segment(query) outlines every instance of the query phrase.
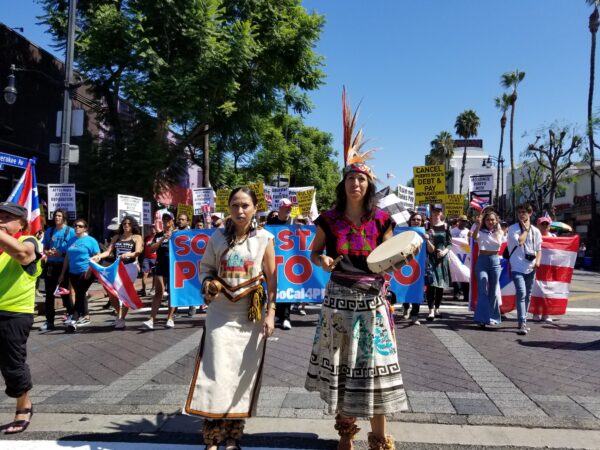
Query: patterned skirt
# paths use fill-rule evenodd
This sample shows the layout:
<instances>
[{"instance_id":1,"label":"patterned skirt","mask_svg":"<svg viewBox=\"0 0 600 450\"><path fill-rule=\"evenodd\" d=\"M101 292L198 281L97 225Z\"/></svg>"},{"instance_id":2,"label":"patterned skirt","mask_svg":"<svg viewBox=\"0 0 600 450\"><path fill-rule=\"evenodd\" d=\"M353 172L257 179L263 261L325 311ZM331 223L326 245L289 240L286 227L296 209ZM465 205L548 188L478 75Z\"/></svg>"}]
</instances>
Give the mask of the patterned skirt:
<instances>
[{"instance_id":1,"label":"patterned skirt","mask_svg":"<svg viewBox=\"0 0 600 450\"><path fill-rule=\"evenodd\" d=\"M316 331L305 386L308 391L318 391L321 397L328 405L329 414L341 413L348 416L367 418L382 414L387 415L407 409L407 400L403 384L397 352L393 322L390 317L388 303L378 295L367 294L329 281L319 322Z\"/></svg>"}]
</instances>

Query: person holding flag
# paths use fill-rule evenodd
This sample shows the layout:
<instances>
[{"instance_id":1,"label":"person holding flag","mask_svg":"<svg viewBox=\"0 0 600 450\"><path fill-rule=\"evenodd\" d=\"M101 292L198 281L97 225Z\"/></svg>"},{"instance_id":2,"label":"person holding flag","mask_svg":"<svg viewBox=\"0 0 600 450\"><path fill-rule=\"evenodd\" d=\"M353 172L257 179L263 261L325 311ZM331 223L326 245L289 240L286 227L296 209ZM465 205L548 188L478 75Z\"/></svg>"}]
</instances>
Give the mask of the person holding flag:
<instances>
[{"instance_id":1,"label":"person holding flag","mask_svg":"<svg viewBox=\"0 0 600 450\"><path fill-rule=\"evenodd\" d=\"M5 434L21 433L27 429L33 416L33 406L28 393L33 387L30 371L26 362L27 354L26 346L33 320L35 300L35 286L37 277L41 274L41 260L40 245L36 238L25 234L28 230L28 212L26 208L13 202L2 202L0 207L0 369L6 385L5 393L9 397L16 399L15 420L4 429Z\"/></svg>"}]
</instances>

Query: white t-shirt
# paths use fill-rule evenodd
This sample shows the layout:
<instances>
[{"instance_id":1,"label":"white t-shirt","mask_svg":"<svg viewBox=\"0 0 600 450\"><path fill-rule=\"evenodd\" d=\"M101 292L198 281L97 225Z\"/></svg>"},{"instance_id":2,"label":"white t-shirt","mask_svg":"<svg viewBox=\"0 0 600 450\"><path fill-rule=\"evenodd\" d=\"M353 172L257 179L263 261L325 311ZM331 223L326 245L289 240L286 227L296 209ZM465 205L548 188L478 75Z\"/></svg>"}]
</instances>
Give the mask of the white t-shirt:
<instances>
[{"instance_id":1,"label":"white t-shirt","mask_svg":"<svg viewBox=\"0 0 600 450\"><path fill-rule=\"evenodd\" d=\"M518 246L518 240L522 231L519 223L515 223L508 228L508 251L512 254L510 258L511 271L527 274L534 270L535 259L530 261L525 258L525 254L534 255L541 250L542 242L542 238L540 230L532 225L523 246Z\"/></svg>"},{"instance_id":2,"label":"white t-shirt","mask_svg":"<svg viewBox=\"0 0 600 450\"><path fill-rule=\"evenodd\" d=\"M469 230L470 229L465 228L461 230L460 228L456 227L451 229L451 236L454 237L466 239L468 238Z\"/></svg>"},{"instance_id":3,"label":"white t-shirt","mask_svg":"<svg viewBox=\"0 0 600 450\"><path fill-rule=\"evenodd\" d=\"M477 241L479 246L479 251L498 251L500 247L502 240L502 235L498 233L494 232L490 232L485 229L480 229L478 233Z\"/></svg>"}]
</instances>

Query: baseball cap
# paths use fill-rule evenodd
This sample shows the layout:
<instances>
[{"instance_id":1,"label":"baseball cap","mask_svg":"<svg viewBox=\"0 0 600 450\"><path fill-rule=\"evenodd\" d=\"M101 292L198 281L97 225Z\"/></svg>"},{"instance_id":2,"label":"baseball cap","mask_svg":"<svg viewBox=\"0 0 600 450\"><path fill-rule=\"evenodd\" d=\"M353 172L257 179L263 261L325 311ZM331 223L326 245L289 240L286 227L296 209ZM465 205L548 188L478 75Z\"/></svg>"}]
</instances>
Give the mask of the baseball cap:
<instances>
[{"instance_id":1,"label":"baseball cap","mask_svg":"<svg viewBox=\"0 0 600 450\"><path fill-rule=\"evenodd\" d=\"M543 216L539 218L538 218L536 223L539 225L543 223L551 223L551 219L548 217Z\"/></svg>"},{"instance_id":2,"label":"baseball cap","mask_svg":"<svg viewBox=\"0 0 600 450\"><path fill-rule=\"evenodd\" d=\"M119 221L118 217L113 217L115 218L112 218L110 223L107 227L108 230L115 231L119 229Z\"/></svg>"},{"instance_id":3,"label":"baseball cap","mask_svg":"<svg viewBox=\"0 0 600 450\"><path fill-rule=\"evenodd\" d=\"M27 218L28 212L26 208L16 203L8 202L0 202L0 211L3 211L20 218Z\"/></svg>"},{"instance_id":4,"label":"baseball cap","mask_svg":"<svg viewBox=\"0 0 600 450\"><path fill-rule=\"evenodd\" d=\"M292 207L292 203L290 199L288 198L283 198L279 200L279 207Z\"/></svg>"}]
</instances>

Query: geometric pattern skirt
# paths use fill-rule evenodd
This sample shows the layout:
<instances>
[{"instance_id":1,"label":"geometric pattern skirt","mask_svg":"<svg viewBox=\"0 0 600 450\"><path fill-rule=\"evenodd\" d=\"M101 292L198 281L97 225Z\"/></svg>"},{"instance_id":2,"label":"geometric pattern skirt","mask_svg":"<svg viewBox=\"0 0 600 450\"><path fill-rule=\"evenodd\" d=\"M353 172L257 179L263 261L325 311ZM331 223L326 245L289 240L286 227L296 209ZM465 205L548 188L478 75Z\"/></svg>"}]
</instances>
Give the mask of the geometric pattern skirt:
<instances>
[{"instance_id":1,"label":"geometric pattern skirt","mask_svg":"<svg viewBox=\"0 0 600 450\"><path fill-rule=\"evenodd\" d=\"M262 321L250 322L248 318L249 296L233 303L221 295L208 305L204 331L194 367L194 371L184 409L184 413L211 419L240 419L254 415L260 389L265 347Z\"/></svg>"},{"instance_id":2,"label":"geometric pattern skirt","mask_svg":"<svg viewBox=\"0 0 600 450\"><path fill-rule=\"evenodd\" d=\"M321 399L327 403L329 414L340 413L347 416L369 418L375 415L387 415L407 409L407 398L404 389L398 357L394 328L388 303L381 296L366 293L329 281L322 307L320 319L315 334L305 386L307 390L319 392Z\"/></svg>"}]
</instances>

